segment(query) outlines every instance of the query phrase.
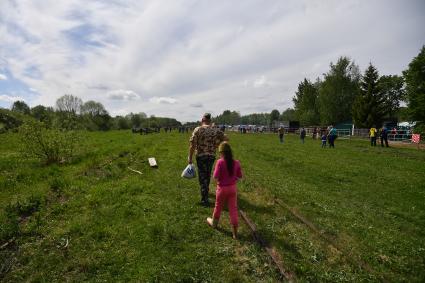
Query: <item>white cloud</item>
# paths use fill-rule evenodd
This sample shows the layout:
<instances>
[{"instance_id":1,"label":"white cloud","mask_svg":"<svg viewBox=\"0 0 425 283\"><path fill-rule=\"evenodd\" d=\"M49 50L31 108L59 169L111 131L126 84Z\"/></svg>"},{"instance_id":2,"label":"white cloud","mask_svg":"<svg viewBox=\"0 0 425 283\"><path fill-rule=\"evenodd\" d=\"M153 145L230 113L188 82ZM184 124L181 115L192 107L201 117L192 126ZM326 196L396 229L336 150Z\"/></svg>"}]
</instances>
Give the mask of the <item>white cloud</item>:
<instances>
[{"instance_id":1,"label":"white cloud","mask_svg":"<svg viewBox=\"0 0 425 283\"><path fill-rule=\"evenodd\" d=\"M20 100L18 101L23 101L25 100L21 97L17 96L3 95L5 94L1 95L0 96L0 101L7 102L14 102Z\"/></svg>"},{"instance_id":2,"label":"white cloud","mask_svg":"<svg viewBox=\"0 0 425 283\"><path fill-rule=\"evenodd\" d=\"M266 5L261 0L241 1L236 5L231 1L148 1L96 1L74 0L64 1L48 0L38 1L24 0L18 1L2 0L0 4L0 55L0 70L7 70L15 78L36 91L40 95L30 100L35 104L53 105L58 97L67 93L79 96L85 101L93 99L103 103L110 113L137 112L141 111L158 116L164 115L185 121L198 119L205 108L217 114L228 108L242 113L270 111L279 103L288 108L298 84L304 77L314 80L328 70L330 61L334 62L342 55L348 55L358 63L363 71L371 60L382 74L400 74L423 45L425 20L423 13L425 6L424 0L400 1L348 1L269 0ZM192 111L186 111L188 105Z\"/></svg>"},{"instance_id":3,"label":"white cloud","mask_svg":"<svg viewBox=\"0 0 425 283\"><path fill-rule=\"evenodd\" d=\"M253 86L257 88L262 87L264 87L268 85L268 83L266 77L263 75L257 79L253 82Z\"/></svg>"},{"instance_id":4,"label":"white cloud","mask_svg":"<svg viewBox=\"0 0 425 283\"><path fill-rule=\"evenodd\" d=\"M148 100L151 102L157 104L174 104L178 101L176 99L169 97L153 97Z\"/></svg>"},{"instance_id":5,"label":"white cloud","mask_svg":"<svg viewBox=\"0 0 425 283\"><path fill-rule=\"evenodd\" d=\"M8 79L6 75L0 73L0 80L7 80Z\"/></svg>"},{"instance_id":6,"label":"white cloud","mask_svg":"<svg viewBox=\"0 0 425 283\"><path fill-rule=\"evenodd\" d=\"M123 100L127 101L130 100L134 100L140 98L140 97L138 94L131 90L127 90L119 89L120 90L116 90L108 92L108 98L114 100Z\"/></svg>"}]
</instances>

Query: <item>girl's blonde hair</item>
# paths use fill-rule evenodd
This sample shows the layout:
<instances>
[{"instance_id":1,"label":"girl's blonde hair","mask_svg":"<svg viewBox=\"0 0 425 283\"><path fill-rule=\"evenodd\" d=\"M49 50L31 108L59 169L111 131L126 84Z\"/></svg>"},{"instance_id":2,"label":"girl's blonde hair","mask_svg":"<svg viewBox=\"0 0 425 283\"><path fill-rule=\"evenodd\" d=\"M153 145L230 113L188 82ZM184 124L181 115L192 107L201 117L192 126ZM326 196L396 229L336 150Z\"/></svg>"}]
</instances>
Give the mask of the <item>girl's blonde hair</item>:
<instances>
[{"instance_id":1,"label":"girl's blonde hair","mask_svg":"<svg viewBox=\"0 0 425 283\"><path fill-rule=\"evenodd\" d=\"M223 156L226 162L227 167L229 175L230 176L234 175L233 174L233 168L234 166L232 150L229 143L227 141L223 141L219 146L219 154L220 152Z\"/></svg>"}]
</instances>

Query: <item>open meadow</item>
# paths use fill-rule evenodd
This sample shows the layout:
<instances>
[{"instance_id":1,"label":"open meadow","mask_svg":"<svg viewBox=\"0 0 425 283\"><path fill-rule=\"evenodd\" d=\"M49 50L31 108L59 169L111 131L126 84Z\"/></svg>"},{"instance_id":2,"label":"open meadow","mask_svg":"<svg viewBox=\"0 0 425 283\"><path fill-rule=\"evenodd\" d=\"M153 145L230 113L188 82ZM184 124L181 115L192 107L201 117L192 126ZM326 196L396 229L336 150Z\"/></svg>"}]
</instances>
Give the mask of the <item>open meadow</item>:
<instances>
[{"instance_id":1,"label":"open meadow","mask_svg":"<svg viewBox=\"0 0 425 283\"><path fill-rule=\"evenodd\" d=\"M266 252L252 238L249 230L240 217L240 240L232 240L227 211L222 217L219 230L210 229L204 220L213 210L199 205L200 196L197 180L185 180L179 176L186 165L189 134L167 133L145 135L133 134L129 131L85 132L75 158L70 164L45 166L34 160L26 160L19 155L19 137L14 133L0 134L0 280L6 282L32 281L37 282L126 281L155 282L275 282L282 278ZM361 281L424 282L425 275L425 151L416 149L371 147L366 140L336 140L336 149L320 148L320 142L307 138L303 145L296 135L286 135L284 144L280 144L276 135L228 133L235 157L241 161L244 178L239 184L239 206L255 223L260 234L281 256L285 269L301 282L357 282ZM150 168L146 158L154 156L160 166L156 169ZM210 201L214 200L214 185L210 184Z\"/></svg>"}]
</instances>

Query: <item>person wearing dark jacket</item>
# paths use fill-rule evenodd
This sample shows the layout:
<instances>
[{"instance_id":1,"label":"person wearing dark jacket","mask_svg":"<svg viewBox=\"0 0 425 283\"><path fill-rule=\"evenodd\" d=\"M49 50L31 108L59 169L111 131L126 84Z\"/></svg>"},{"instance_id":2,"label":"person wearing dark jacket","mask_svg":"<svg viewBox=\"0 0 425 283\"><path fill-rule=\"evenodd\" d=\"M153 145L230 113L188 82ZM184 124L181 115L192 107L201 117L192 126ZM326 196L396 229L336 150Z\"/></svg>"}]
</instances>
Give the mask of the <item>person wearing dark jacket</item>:
<instances>
[{"instance_id":1,"label":"person wearing dark jacket","mask_svg":"<svg viewBox=\"0 0 425 283\"><path fill-rule=\"evenodd\" d=\"M302 128L300 132L300 137L303 144L304 144L305 136L306 136L306 132L304 128Z\"/></svg>"},{"instance_id":2,"label":"person wearing dark jacket","mask_svg":"<svg viewBox=\"0 0 425 283\"><path fill-rule=\"evenodd\" d=\"M384 127L382 127L380 133L380 137L381 147L384 147L384 140L385 142L386 147L389 147L388 142L388 132L386 128Z\"/></svg>"}]
</instances>

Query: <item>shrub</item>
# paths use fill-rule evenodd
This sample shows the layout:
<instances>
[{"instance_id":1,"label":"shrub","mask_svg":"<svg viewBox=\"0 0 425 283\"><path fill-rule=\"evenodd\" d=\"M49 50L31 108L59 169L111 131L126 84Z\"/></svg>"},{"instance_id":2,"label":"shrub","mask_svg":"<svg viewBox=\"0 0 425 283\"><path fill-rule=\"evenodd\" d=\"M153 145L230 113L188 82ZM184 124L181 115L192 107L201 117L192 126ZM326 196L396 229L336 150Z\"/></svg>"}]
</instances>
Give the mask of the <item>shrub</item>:
<instances>
[{"instance_id":1,"label":"shrub","mask_svg":"<svg viewBox=\"0 0 425 283\"><path fill-rule=\"evenodd\" d=\"M24 119L24 117L22 114L13 112L9 110L5 109L0 109L0 133L7 132L5 131L12 130L16 130L22 123Z\"/></svg>"},{"instance_id":2,"label":"shrub","mask_svg":"<svg viewBox=\"0 0 425 283\"><path fill-rule=\"evenodd\" d=\"M44 123L37 121L26 121L19 129L22 147L21 152L26 157L34 157L47 164L56 163L63 163L70 160L73 156L79 140L78 133L74 131L65 131L57 129L50 129L46 127Z\"/></svg>"}]
</instances>

